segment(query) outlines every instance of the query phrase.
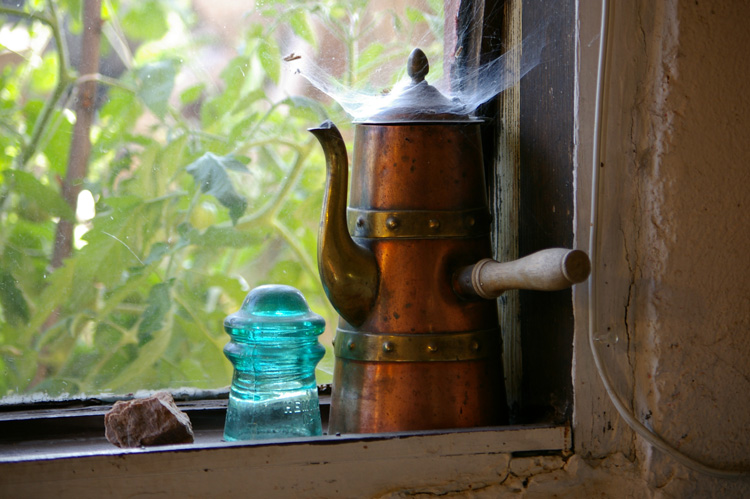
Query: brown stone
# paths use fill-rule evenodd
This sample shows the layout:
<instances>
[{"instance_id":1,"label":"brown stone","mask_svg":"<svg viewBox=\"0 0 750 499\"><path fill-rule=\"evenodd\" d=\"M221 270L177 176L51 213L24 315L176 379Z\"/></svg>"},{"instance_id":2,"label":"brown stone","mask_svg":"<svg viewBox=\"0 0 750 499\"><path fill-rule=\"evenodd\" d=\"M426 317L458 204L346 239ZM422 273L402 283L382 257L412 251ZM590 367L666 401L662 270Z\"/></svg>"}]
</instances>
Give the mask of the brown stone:
<instances>
[{"instance_id":1,"label":"brown stone","mask_svg":"<svg viewBox=\"0 0 750 499\"><path fill-rule=\"evenodd\" d=\"M105 436L110 442L119 447L134 447L188 443L195 441L191 423L188 415L177 408L172 395L167 392L159 392L150 397L125 401L117 401L111 410L105 414Z\"/></svg>"}]
</instances>

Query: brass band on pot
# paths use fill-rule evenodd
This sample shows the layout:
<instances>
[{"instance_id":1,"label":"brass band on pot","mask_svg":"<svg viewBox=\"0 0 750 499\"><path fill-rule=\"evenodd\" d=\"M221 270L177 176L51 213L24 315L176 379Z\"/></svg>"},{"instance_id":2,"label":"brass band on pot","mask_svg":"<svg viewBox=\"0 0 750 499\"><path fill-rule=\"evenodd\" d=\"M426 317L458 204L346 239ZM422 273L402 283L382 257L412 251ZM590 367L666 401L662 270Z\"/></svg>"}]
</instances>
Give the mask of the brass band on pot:
<instances>
[{"instance_id":1,"label":"brass band on pot","mask_svg":"<svg viewBox=\"0 0 750 499\"><path fill-rule=\"evenodd\" d=\"M368 362L402 362L467 361L494 357L498 358L501 354L501 336L499 328L464 332L401 334L381 334L344 330L339 328L334 343L335 357Z\"/></svg>"},{"instance_id":2,"label":"brass band on pot","mask_svg":"<svg viewBox=\"0 0 750 499\"><path fill-rule=\"evenodd\" d=\"M356 209L349 207L347 211L348 228L353 237L374 239L405 238L431 239L438 238L468 238L484 236L490 234L491 215L486 208L449 211L411 210L372 210Z\"/></svg>"}]
</instances>

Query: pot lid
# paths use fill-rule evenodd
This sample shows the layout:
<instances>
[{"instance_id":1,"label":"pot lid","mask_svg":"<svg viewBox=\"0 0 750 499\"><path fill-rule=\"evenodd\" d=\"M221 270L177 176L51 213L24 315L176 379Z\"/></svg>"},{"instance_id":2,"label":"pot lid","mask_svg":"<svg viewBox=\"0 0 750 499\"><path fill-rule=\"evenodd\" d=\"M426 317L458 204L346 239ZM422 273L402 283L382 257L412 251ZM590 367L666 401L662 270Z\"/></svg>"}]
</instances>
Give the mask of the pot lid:
<instances>
[{"instance_id":1,"label":"pot lid","mask_svg":"<svg viewBox=\"0 0 750 499\"><path fill-rule=\"evenodd\" d=\"M386 96L383 105L383 109L366 119L354 123L371 124L384 124L440 122L480 122L481 120L474 118L463 112L464 107L458 99L449 99L433 86L429 85L425 78L429 71L429 62L424 52L416 47L411 53L407 62L407 72L411 80L408 84Z\"/></svg>"}]
</instances>

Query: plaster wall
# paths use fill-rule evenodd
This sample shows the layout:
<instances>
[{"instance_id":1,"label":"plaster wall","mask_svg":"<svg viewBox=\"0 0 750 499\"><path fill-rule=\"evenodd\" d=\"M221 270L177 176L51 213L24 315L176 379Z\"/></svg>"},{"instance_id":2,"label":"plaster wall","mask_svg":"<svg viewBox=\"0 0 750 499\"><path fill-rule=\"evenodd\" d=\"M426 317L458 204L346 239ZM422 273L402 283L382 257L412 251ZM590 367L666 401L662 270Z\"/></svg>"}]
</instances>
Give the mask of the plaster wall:
<instances>
[{"instance_id":1,"label":"plaster wall","mask_svg":"<svg viewBox=\"0 0 750 499\"><path fill-rule=\"evenodd\" d=\"M750 260L747 249L750 238L750 99L747 81L750 58L750 35L746 23L750 15L750 4L740 0L710 2L703 0L613 1L603 122L598 261L596 265L598 306L596 341L617 389L633 407L637 418L682 452L709 465L730 469L750 469ZM617 415L594 371L587 341L587 297L582 289L575 291L577 327L574 378L576 393L575 444L578 455L594 460L620 454L637 463L652 496L738 497L750 494L749 479L718 479L691 472L638 438ZM592 122L599 13L584 1L579 6L579 117L577 246L588 246Z\"/></svg>"}]
</instances>

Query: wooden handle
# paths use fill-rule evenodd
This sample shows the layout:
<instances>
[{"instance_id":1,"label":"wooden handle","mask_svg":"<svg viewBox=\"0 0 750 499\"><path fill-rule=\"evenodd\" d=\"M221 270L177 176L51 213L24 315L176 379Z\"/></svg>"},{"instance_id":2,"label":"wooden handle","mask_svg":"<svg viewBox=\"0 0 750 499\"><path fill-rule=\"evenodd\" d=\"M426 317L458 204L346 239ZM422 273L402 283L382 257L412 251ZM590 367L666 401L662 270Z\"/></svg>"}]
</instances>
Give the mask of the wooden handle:
<instances>
[{"instance_id":1,"label":"wooden handle","mask_svg":"<svg viewBox=\"0 0 750 499\"><path fill-rule=\"evenodd\" d=\"M489 299L499 297L505 290L516 289L551 291L561 290L584 281L590 273L590 262L586 253L580 250L571 250L563 248L551 248L534 253L518 260L502 263L489 259L483 260L472 266L465 267L459 270L454 277L454 289L460 294L469 296L474 295Z\"/></svg>"}]
</instances>

